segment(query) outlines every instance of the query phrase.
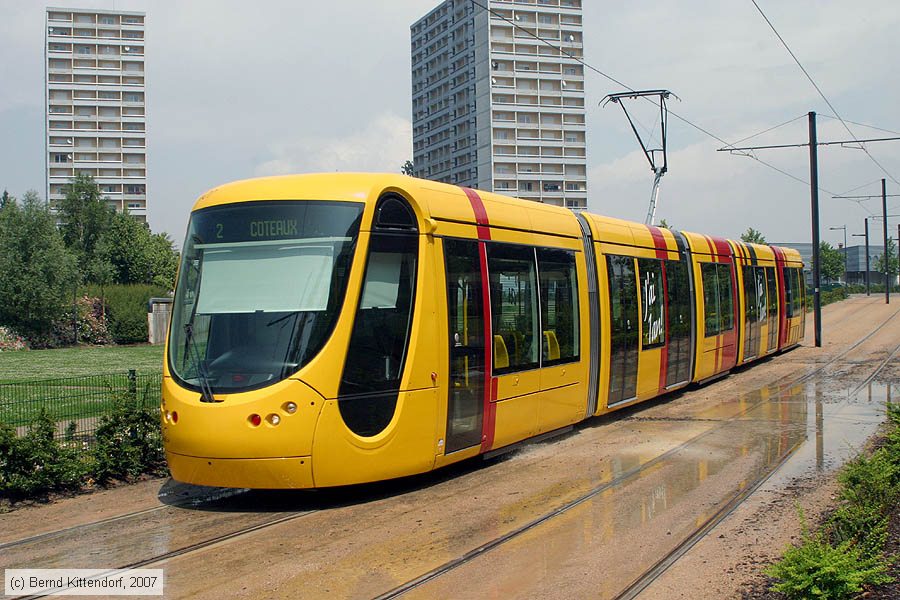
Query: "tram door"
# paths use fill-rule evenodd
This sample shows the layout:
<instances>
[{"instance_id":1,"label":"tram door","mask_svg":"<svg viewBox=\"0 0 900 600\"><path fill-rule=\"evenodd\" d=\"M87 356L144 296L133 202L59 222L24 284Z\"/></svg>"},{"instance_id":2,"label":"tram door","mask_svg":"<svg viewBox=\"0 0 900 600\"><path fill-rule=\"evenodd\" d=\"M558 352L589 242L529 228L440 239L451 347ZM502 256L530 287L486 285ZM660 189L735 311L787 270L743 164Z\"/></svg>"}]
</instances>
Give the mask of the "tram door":
<instances>
[{"instance_id":1,"label":"tram door","mask_svg":"<svg viewBox=\"0 0 900 600\"><path fill-rule=\"evenodd\" d=\"M445 453L449 453L481 443L484 398L485 365L483 292L478 245L478 241L443 239L446 262L449 326L449 352L450 360L446 446Z\"/></svg>"},{"instance_id":2,"label":"tram door","mask_svg":"<svg viewBox=\"0 0 900 600\"><path fill-rule=\"evenodd\" d=\"M770 352L776 349L778 345L778 310L779 304L775 268L773 267L764 267L767 287L767 307L768 343L767 350Z\"/></svg>"},{"instance_id":3,"label":"tram door","mask_svg":"<svg viewBox=\"0 0 900 600\"><path fill-rule=\"evenodd\" d=\"M743 266L743 274L745 298L745 318L746 328L744 348L744 361L754 358L758 355L760 344L761 324L766 318L766 286L765 273L762 268L750 266Z\"/></svg>"},{"instance_id":4,"label":"tram door","mask_svg":"<svg viewBox=\"0 0 900 600\"><path fill-rule=\"evenodd\" d=\"M607 262L610 295L611 339L610 386L607 406L631 399L636 395L639 341L638 304L638 291L635 273L635 259L631 257L608 255Z\"/></svg>"},{"instance_id":5,"label":"tram door","mask_svg":"<svg viewBox=\"0 0 900 600\"><path fill-rule=\"evenodd\" d=\"M667 311L669 336L666 387L683 383L691 379L691 362L693 354L692 336L693 326L693 317L687 261L683 255L679 261L665 261L667 292Z\"/></svg>"}]
</instances>

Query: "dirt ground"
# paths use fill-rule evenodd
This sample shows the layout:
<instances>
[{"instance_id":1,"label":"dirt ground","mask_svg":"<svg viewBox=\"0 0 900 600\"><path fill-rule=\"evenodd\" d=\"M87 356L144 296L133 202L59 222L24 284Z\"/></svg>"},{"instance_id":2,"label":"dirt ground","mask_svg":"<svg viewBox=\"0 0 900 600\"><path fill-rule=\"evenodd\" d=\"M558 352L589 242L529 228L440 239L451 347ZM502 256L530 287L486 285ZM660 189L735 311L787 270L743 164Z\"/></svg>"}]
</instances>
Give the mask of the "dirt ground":
<instances>
[{"instance_id":1,"label":"dirt ground","mask_svg":"<svg viewBox=\"0 0 900 600\"><path fill-rule=\"evenodd\" d=\"M611 597L683 539L726 498L787 452L790 459L647 588L640 598L756 598L766 587L760 568L800 536L799 504L812 524L834 503L836 468L863 443L874 424L871 402L842 402L849 389L860 384L900 341L900 314L848 356L827 367L826 376L791 396L771 403L743 399L749 390L773 390L831 360L900 309L859 296L824 309L822 348L813 348L810 318L805 346L750 368L740 369L724 380L589 423L557 441L530 446L502 459L457 467L421 478L347 493L245 494L197 509L186 506L193 492L160 479L0 514L0 544L101 520L109 524L0 551L0 566L106 567L135 562L280 515L307 512L303 517L164 562L167 597L373 597L525 523L607 481L611 487L569 512L411 592L409 597ZM896 362L879 377L897 383ZM639 475L611 485L637 468Z\"/></svg>"},{"instance_id":2,"label":"dirt ground","mask_svg":"<svg viewBox=\"0 0 900 600\"><path fill-rule=\"evenodd\" d=\"M778 559L788 545L799 541L801 534L800 510L812 529L835 507L838 487L835 477L838 463L825 470L793 476L777 474L641 594L640 598L654 599L687 598L711 598L776 599L784 596L768 591L769 580L762 572L765 566ZM823 312L823 348L813 348L812 318L808 316L806 336L803 347L790 353L789 359L797 363L820 364L837 354L852 341L857 339L860 310L864 307L872 321L886 319L900 307L882 304L875 307L870 299L856 298L826 307ZM885 342L869 354L850 352L835 370L836 377L871 371L900 341L900 323L892 323L879 334ZM900 385L900 360L894 360L884 368L877 379ZM900 519L895 511L892 527L892 538L888 551L900 556ZM896 583L866 597L874 598L900 598L900 584ZM743 379L736 377L734 382L749 386L756 384L756 376ZM895 576L900 576L900 567L894 564Z\"/></svg>"}]
</instances>

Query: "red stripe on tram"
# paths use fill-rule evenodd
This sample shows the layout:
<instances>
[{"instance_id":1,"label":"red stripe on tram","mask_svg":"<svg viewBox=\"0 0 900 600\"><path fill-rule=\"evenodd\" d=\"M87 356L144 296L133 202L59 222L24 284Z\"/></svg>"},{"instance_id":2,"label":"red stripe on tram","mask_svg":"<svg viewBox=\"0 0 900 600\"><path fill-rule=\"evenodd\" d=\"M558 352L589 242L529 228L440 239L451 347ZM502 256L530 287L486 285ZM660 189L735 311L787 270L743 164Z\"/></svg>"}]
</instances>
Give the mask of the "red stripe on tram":
<instances>
[{"instance_id":1,"label":"red stripe on tram","mask_svg":"<svg viewBox=\"0 0 900 600\"><path fill-rule=\"evenodd\" d=\"M467 196L475 215L479 240L491 240L488 218L484 204L478 193L473 189L466 187L462 187Z\"/></svg>"},{"instance_id":2,"label":"red stripe on tram","mask_svg":"<svg viewBox=\"0 0 900 600\"><path fill-rule=\"evenodd\" d=\"M492 449L495 435L496 417L497 379L491 377L492 369L493 341L491 333L491 310L486 246L483 241L491 239L488 218L484 204L478 193L470 188L462 187L469 201L475 216L479 240L479 254L482 285L482 298L484 329L484 372L483 425L481 451L485 452Z\"/></svg>"}]
</instances>

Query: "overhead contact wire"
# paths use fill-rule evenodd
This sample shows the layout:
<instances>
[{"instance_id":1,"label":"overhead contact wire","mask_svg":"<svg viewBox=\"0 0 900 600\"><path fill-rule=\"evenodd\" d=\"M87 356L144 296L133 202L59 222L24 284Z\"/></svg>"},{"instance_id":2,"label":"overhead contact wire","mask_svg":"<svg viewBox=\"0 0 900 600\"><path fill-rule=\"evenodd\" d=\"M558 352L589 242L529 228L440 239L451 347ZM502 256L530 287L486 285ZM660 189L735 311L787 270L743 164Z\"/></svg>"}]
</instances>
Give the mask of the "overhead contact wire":
<instances>
[{"instance_id":1,"label":"overhead contact wire","mask_svg":"<svg viewBox=\"0 0 900 600\"><path fill-rule=\"evenodd\" d=\"M893 181L900 186L900 182L883 167L872 155L862 142L861 143L838 112L813 79L786 42L760 7L756 0L750 0L795 62L826 104L831 109L835 116L842 124L852 138L868 156L877 167Z\"/></svg>"},{"instance_id":2,"label":"overhead contact wire","mask_svg":"<svg viewBox=\"0 0 900 600\"><path fill-rule=\"evenodd\" d=\"M588 63L583 58L573 55L561 47L529 30L524 28L517 23L494 10L479 0L469 0L472 4L479 7L549 47L554 49L562 55L574 60L587 69L596 73L619 86L634 93L635 89ZM734 145L699 125L669 109L668 114L687 125L728 147ZM746 156L792 179L807 186L811 183L787 172L750 153L739 153ZM658 103L647 97L642 98L659 108ZM831 195L835 195L827 189L821 187L817 189Z\"/></svg>"}]
</instances>

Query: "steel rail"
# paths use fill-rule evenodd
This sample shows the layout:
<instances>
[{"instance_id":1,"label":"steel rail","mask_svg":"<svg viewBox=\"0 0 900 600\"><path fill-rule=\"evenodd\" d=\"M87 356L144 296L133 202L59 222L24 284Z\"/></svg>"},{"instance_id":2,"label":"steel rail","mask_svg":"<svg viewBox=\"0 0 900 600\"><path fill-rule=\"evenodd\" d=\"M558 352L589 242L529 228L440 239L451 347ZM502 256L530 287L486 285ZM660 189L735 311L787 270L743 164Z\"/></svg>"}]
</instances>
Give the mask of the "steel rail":
<instances>
[{"instance_id":1,"label":"steel rail","mask_svg":"<svg viewBox=\"0 0 900 600\"><path fill-rule=\"evenodd\" d=\"M552 519L563 514L607 490L622 484L704 438L717 432L770 400L758 400L739 413L720 421L720 424L691 438L646 462L623 473L611 481L601 485L547 513L483 544L445 563L382 594L375 596L373 600L388 600L396 598L441 576L489 552ZM658 577L681 556L731 513L751 494L770 478L803 443L799 442L789 449L753 483L737 493L713 516L698 527L682 542L649 569L639 576L624 590L615 596L616 600L633 597ZM782 397L787 389L809 380L870 339L900 313L900 308L888 317L877 327L846 349L807 373L794 379L780 387L776 397Z\"/></svg>"},{"instance_id":2,"label":"steel rail","mask_svg":"<svg viewBox=\"0 0 900 600\"><path fill-rule=\"evenodd\" d=\"M155 556L112 568L108 571L111 573L117 570L143 568L162 563L170 559L204 549L245 535L312 514L319 511L313 510L284 515L271 520L224 534L171 551L160 554ZM13 600L33 600L45 597L45 594L33 594L35 595L17 596Z\"/></svg>"},{"instance_id":3,"label":"steel rail","mask_svg":"<svg viewBox=\"0 0 900 600\"><path fill-rule=\"evenodd\" d=\"M0 543L0 550L11 548L55 537L60 537L77 531L133 518L171 508L194 507L242 494L248 491L243 489L221 490L204 498L194 498L169 504L165 504L127 513L42 533L11 541Z\"/></svg>"},{"instance_id":4,"label":"steel rail","mask_svg":"<svg viewBox=\"0 0 900 600\"><path fill-rule=\"evenodd\" d=\"M740 491L714 515L650 568L637 578L613 599L615 600L631 600L636 597L682 556L704 537L719 523L729 516L747 498L760 487L785 463L804 442L799 442L781 455L774 467L744 491ZM889 354L879 365L871 375L848 395L848 399L854 397L856 393L871 382L900 350L900 344ZM874 330L861 341L868 340L893 318L899 311L895 311L883 324ZM859 345L859 342L830 361L826 365L831 364Z\"/></svg>"},{"instance_id":5,"label":"steel rail","mask_svg":"<svg viewBox=\"0 0 900 600\"><path fill-rule=\"evenodd\" d=\"M623 473L611 481L596 487L579 497L563 505L436 568L376 597L380 600L397 597L490 551L585 502L606 490L619 485L735 421L769 400L759 400L733 416L721 421L719 425L699 434L644 463ZM273 519L170 551L117 567L115 569L127 569L151 566L165 561L237 539L250 534L313 514L320 511L313 510L286 514ZM899 308L876 328L843 351L809 372L783 385L777 393L777 397L783 395L786 389L808 380L864 343L884 327L899 313ZM43 534L7 543L3 547L8 547L95 525L118 521L130 517L139 516L176 505L166 505ZM714 523L701 525L682 545L691 540L691 547L740 503L735 496L716 515L720 515L729 505L735 504ZM799 444L787 451L772 468L751 486L751 492L764 482L795 451ZM657 570L653 579L659 576L674 560L662 567L665 557L636 581L650 575L650 571ZM18 596L20 600L44 597L42 595ZM674 556L676 549L668 554ZM648 578L647 585L653 580ZM688 546L681 553L687 552Z\"/></svg>"},{"instance_id":6,"label":"steel rail","mask_svg":"<svg viewBox=\"0 0 900 600\"><path fill-rule=\"evenodd\" d=\"M880 373L897 355L900 350L900 344L898 344L879 365L866 379L865 381L856 387L853 391L849 393L848 397L853 397L861 390L872 382Z\"/></svg>"}]
</instances>

